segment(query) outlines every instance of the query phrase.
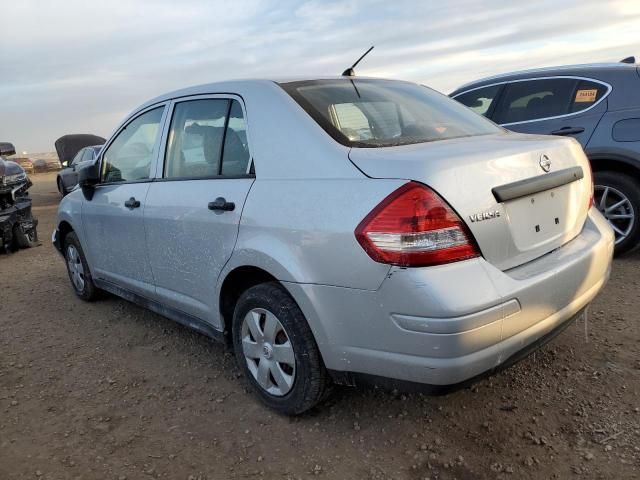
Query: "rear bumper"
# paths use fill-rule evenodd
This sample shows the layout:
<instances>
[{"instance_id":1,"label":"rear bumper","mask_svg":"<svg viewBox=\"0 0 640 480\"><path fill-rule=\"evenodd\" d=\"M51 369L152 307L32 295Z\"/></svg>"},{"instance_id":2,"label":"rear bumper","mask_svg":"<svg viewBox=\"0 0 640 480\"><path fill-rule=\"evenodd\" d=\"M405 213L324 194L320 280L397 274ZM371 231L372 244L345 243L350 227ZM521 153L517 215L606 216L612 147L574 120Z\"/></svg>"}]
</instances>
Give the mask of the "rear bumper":
<instances>
[{"instance_id":1,"label":"rear bumper","mask_svg":"<svg viewBox=\"0 0 640 480\"><path fill-rule=\"evenodd\" d=\"M316 285L286 284L308 318L327 367L333 371L359 373L433 385L448 385L460 383L494 369L571 320L588 305L603 287L608 279L613 251L613 235L605 220L594 210L590 214L582 234L558 249L525 265L502 272L481 258L437 267L410 269L393 268L379 289L371 291Z\"/></svg>"}]
</instances>

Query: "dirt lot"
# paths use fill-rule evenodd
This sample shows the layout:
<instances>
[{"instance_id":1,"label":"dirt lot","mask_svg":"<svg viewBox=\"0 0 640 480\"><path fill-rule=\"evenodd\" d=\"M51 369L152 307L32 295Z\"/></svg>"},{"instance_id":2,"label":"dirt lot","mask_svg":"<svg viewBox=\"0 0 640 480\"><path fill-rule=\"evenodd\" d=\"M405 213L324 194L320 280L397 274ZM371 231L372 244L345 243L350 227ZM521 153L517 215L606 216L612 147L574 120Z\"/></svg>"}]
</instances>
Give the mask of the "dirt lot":
<instances>
[{"instance_id":1,"label":"dirt lot","mask_svg":"<svg viewBox=\"0 0 640 480\"><path fill-rule=\"evenodd\" d=\"M247 392L230 353L217 343L124 301L112 297L90 305L74 297L62 262L49 242L58 201L54 174L35 175L34 197L42 246L0 258L0 479L114 479L165 478L169 479L288 478L388 479L575 478L629 479L640 478L640 254L616 261L610 283L591 307L588 322L577 322L547 346L514 367L457 393L441 397L341 388L320 408L300 418L279 417L261 406Z\"/></svg>"}]
</instances>

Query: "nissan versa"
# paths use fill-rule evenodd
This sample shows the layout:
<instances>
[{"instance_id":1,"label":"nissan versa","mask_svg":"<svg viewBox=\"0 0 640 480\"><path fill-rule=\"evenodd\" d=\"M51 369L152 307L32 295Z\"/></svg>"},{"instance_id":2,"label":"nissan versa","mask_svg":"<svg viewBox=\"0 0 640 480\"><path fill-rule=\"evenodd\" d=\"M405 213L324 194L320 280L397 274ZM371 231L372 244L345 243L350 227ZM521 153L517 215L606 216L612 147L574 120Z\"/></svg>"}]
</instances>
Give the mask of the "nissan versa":
<instances>
[{"instance_id":1,"label":"nissan versa","mask_svg":"<svg viewBox=\"0 0 640 480\"><path fill-rule=\"evenodd\" d=\"M64 257L76 295L90 301L102 290L121 296L218 339L230 338L240 366L262 402L281 412L298 415L320 401L333 382L353 385L365 380L422 383L429 388L456 385L514 361L552 337L583 311L608 279L614 243L613 231L593 205L592 173L580 145L571 138L525 135L506 131L445 96L413 83L352 77L294 81L243 80L198 86L161 96L137 108L107 141L95 164L79 169L79 187L61 201L53 241Z\"/></svg>"}]
</instances>

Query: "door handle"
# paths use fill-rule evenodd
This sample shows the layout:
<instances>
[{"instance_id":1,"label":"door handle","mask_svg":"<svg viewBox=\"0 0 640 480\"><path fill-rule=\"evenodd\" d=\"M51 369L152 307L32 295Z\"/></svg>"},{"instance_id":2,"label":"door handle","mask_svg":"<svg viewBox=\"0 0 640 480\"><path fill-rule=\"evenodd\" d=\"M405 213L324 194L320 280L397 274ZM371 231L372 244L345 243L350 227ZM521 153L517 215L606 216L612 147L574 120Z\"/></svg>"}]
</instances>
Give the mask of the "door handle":
<instances>
[{"instance_id":1,"label":"door handle","mask_svg":"<svg viewBox=\"0 0 640 480\"><path fill-rule=\"evenodd\" d=\"M129 200L125 201L124 205L128 208L132 210L132 209L139 208L141 205L140 201L137 200L133 197L132 196Z\"/></svg>"},{"instance_id":2,"label":"door handle","mask_svg":"<svg viewBox=\"0 0 640 480\"><path fill-rule=\"evenodd\" d=\"M564 127L560 129L550 132L553 135L565 136L566 135L573 135L583 133L586 129L582 127Z\"/></svg>"},{"instance_id":3,"label":"door handle","mask_svg":"<svg viewBox=\"0 0 640 480\"><path fill-rule=\"evenodd\" d=\"M224 197L219 197L214 201L208 203L208 209L216 211L233 211L235 208L235 203L231 202L227 202Z\"/></svg>"}]
</instances>

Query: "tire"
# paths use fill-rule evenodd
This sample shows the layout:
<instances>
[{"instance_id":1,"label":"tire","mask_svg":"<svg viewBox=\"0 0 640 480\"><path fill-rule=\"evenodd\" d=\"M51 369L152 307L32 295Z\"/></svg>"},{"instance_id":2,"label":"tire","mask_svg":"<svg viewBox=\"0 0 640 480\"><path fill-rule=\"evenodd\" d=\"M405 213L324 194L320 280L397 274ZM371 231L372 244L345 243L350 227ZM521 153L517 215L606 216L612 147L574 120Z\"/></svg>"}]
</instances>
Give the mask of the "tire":
<instances>
[{"instance_id":1,"label":"tire","mask_svg":"<svg viewBox=\"0 0 640 480\"><path fill-rule=\"evenodd\" d=\"M610 171L594 172L595 195L594 205L602 212L614 229L616 236L615 254L619 255L628 252L637 247L640 240L640 185L631 177L621 173ZM623 196L628 202L613 211L607 212L606 207L617 203ZM602 198L607 187L608 193L605 201L602 205ZM632 215L632 218L610 218L616 216Z\"/></svg>"},{"instance_id":2,"label":"tire","mask_svg":"<svg viewBox=\"0 0 640 480\"><path fill-rule=\"evenodd\" d=\"M99 291L93 282L90 270L83 251L75 232L70 232L65 236L64 243L64 255L66 262L67 270L72 287L77 296L86 301L92 301L99 297Z\"/></svg>"},{"instance_id":3,"label":"tire","mask_svg":"<svg viewBox=\"0 0 640 480\"><path fill-rule=\"evenodd\" d=\"M62 180L60 177L58 177L57 182L58 189L61 196L61 197L65 197L67 193L66 192L63 185Z\"/></svg>"},{"instance_id":4,"label":"tire","mask_svg":"<svg viewBox=\"0 0 640 480\"><path fill-rule=\"evenodd\" d=\"M330 379L310 328L301 310L285 289L279 283L269 282L252 287L243 293L238 301L234 312L232 330L233 343L237 361L240 368L244 373L254 392L264 404L281 413L289 415L298 415L310 409L322 400L329 391ZM282 330L277 327L272 329L276 334L270 335L269 331L275 318ZM253 333L256 328L260 330L257 335ZM260 373L268 369L266 376ZM289 383L283 381L283 378L290 379ZM263 370L260 365L268 365ZM252 322L254 330L249 326ZM262 385L258 379L262 378Z\"/></svg>"},{"instance_id":5,"label":"tire","mask_svg":"<svg viewBox=\"0 0 640 480\"><path fill-rule=\"evenodd\" d=\"M16 249L24 249L33 247L38 244L37 232L35 227L26 233L19 225L15 225L13 231L13 236L14 244Z\"/></svg>"}]
</instances>

